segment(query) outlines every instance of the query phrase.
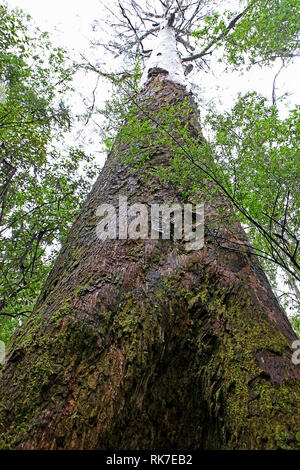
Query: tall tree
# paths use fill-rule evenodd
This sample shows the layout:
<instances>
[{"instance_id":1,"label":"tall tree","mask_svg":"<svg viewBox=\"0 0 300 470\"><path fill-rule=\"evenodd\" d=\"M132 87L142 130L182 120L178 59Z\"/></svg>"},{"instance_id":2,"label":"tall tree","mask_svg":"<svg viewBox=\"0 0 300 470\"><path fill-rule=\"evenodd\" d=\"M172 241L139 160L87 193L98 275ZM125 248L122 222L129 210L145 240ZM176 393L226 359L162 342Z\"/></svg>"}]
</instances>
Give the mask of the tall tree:
<instances>
[{"instance_id":1,"label":"tall tree","mask_svg":"<svg viewBox=\"0 0 300 470\"><path fill-rule=\"evenodd\" d=\"M173 10L168 3L165 8L158 35L158 47L154 49L146 72L144 88L134 100L132 109L99 177L69 234L30 319L16 334L1 376L0 393L0 416L1 448L36 449L181 449L300 449L299 423L300 371L293 361L291 344L297 338L279 305L259 264L249 248L246 235L232 213L232 208L217 187L204 177L198 198L203 199L209 190L215 194L205 205L205 226L218 228L227 242L224 246L216 245L212 230L206 230L204 248L187 251L186 241L177 238L174 223L169 237L165 237L163 227L158 225L159 237L114 237L113 216L102 225L111 229L111 235L99 237L99 206L109 204L118 209L120 195L127 196L130 206L129 230L139 225L133 213L150 212L151 205L161 203L192 203L196 201L171 184L160 184L159 176L148 171L156 167L168 167L172 158L170 143L176 139L179 147L184 145L177 124L205 146L193 97L186 89L184 71L177 52L174 22L180 8ZM155 144L161 121L169 109L173 119L170 140ZM128 157L132 155L148 155L138 174ZM118 223L124 233L124 214L119 206ZM157 125L143 135L143 130L154 118ZM237 252L231 248L238 242L245 248ZM140 235L148 231L140 220ZM133 141L126 137L134 131ZM139 131L144 138L137 140Z\"/></svg>"},{"instance_id":2,"label":"tall tree","mask_svg":"<svg viewBox=\"0 0 300 470\"><path fill-rule=\"evenodd\" d=\"M189 65L184 69L187 75L194 68L198 70L214 68L216 64L215 56L230 69L247 70L254 66L267 66L282 60L279 71L274 76L271 107L266 98L250 92L239 98L231 112L221 115L210 109L201 124L210 135L210 144L204 146L188 136L184 129L177 129L184 141L184 148L179 148L173 140L171 168L163 172L161 168L156 169L160 176L192 194L201 186L201 175L204 174L221 189L226 198L230 200L239 219L244 223L251 242L251 250L259 257L282 303L288 306L290 313L299 316L299 188L297 176L299 169L299 107L290 110L288 119L281 119L276 98L276 86L278 75L285 66L299 55L299 30L300 18L297 2L290 0L269 3L264 0L239 1L239 10L222 10L216 12L214 3L201 1L191 5L184 2L154 2L154 6L148 17L144 8L150 6L130 0L124 0L108 10L114 30L110 29L113 39L107 43L95 42L117 56L121 54L131 61L138 55L141 61L146 60L151 52L162 14L155 6L163 5L168 9L173 7L177 14L174 19L174 30L183 63ZM114 75L114 80L126 90L133 76L127 73ZM161 132L158 140L169 139L170 118L166 117L160 124ZM144 128L144 133L150 132L150 127L157 125L153 119ZM89 68L103 76L103 67L92 67L88 64ZM109 105L106 114L111 121L112 109ZM120 119L120 105L116 103L117 115ZM135 94L131 92L126 102L131 101ZM223 242L216 233L216 242ZM214 196L210 190L206 197ZM139 157L139 166L144 158ZM283 108L283 98L279 100Z\"/></svg>"}]
</instances>

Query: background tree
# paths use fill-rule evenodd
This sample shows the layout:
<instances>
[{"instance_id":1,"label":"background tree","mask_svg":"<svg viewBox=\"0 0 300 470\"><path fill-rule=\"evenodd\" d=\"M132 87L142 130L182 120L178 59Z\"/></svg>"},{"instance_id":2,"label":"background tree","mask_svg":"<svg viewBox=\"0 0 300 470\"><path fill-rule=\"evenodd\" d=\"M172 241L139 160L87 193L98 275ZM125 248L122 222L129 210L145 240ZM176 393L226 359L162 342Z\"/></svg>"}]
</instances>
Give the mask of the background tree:
<instances>
[{"instance_id":1,"label":"background tree","mask_svg":"<svg viewBox=\"0 0 300 470\"><path fill-rule=\"evenodd\" d=\"M43 33L34 27L30 18L18 10L9 11L3 4L0 8L0 76L2 96L0 102L0 244L1 251L0 266L0 339L6 341L15 327L20 325L30 313L55 257L59 247L75 217L97 171L93 157L76 148L66 149L63 140L72 123L72 116L64 101L67 92L71 90L71 81L74 71L71 63L67 62L64 49L52 47L47 33Z\"/></svg>"}]
</instances>

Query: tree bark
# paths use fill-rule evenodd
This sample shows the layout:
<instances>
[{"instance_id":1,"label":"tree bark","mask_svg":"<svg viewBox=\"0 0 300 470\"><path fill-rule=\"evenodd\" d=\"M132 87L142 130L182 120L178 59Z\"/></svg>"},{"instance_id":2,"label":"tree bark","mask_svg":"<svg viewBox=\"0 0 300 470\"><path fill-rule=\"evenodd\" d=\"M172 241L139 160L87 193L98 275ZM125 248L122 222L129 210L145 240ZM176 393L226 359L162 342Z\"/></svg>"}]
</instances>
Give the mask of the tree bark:
<instances>
[{"instance_id":1,"label":"tree bark","mask_svg":"<svg viewBox=\"0 0 300 470\"><path fill-rule=\"evenodd\" d=\"M284 313L278 303L258 262L245 250L238 253L217 245L211 235L206 233L204 249L187 252L182 240L99 240L96 235L96 208L103 203L118 205L119 194L128 196L129 203L183 202L179 191L169 185L161 186L155 178L144 181L140 174L131 172L128 163L121 159L127 149L125 144L113 149L78 218L73 226L42 292L32 317L16 334L0 382L0 437L2 449L178 449L299 449L300 366L293 365L291 343L296 337ZM160 73L145 88L140 97L152 112L170 103L182 103L186 98L191 99L184 86L170 82ZM232 241L245 242L245 235L237 222L229 227L220 227L224 237ZM166 149L154 148L150 165L168 164L169 155ZM206 225L216 216L221 199L207 204L205 209ZM196 123L191 123L191 132L199 132Z\"/></svg>"}]
</instances>

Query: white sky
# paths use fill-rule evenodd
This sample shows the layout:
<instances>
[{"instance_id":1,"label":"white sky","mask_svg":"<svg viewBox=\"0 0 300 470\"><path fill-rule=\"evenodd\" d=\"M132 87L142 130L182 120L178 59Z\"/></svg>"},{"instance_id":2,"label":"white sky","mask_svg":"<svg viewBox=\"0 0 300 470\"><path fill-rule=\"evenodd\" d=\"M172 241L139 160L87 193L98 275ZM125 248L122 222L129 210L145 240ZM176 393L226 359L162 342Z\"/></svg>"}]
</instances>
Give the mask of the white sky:
<instances>
[{"instance_id":1,"label":"white sky","mask_svg":"<svg viewBox=\"0 0 300 470\"><path fill-rule=\"evenodd\" d=\"M104 11L96 0L5 0L10 8L19 7L32 16L39 29L50 32L52 41L55 45L59 45L70 50L84 52L94 63L104 58L97 55L101 54L99 49L89 49L89 42L92 36L91 23L97 19L103 19ZM207 100L212 100L219 111L230 108L235 101L238 92L256 91L270 98L272 93L272 85L274 76L280 67L280 61L271 69L254 69L242 76L237 72L223 73L222 65L215 64L213 74L207 73L199 74L197 78ZM286 92L290 93L290 106L300 103L300 92L299 79L300 75L299 62L282 71L277 81L277 97ZM90 138L88 129L84 129L85 139L83 144L84 150L96 154L100 163L104 163L104 155L101 151L100 139ZM95 77L88 79L82 76L76 79L75 87L79 90L79 94L87 96L94 86ZM109 87L105 84L101 84L98 93L98 99L103 102L109 97ZM77 111L79 100L75 98L71 105ZM71 143L78 146L78 141L74 141L74 134ZM75 131L80 133L81 129Z\"/></svg>"},{"instance_id":2,"label":"white sky","mask_svg":"<svg viewBox=\"0 0 300 470\"><path fill-rule=\"evenodd\" d=\"M98 16L99 6L98 0L48 0L43 1L39 0L5 0L9 7L18 7L29 13L34 19L39 27L48 31L52 31L56 26L59 38L67 47L81 48L88 45L88 38L91 22Z\"/></svg>"},{"instance_id":3,"label":"white sky","mask_svg":"<svg viewBox=\"0 0 300 470\"><path fill-rule=\"evenodd\" d=\"M97 0L5 0L10 8L19 7L30 14L41 29L51 32L52 42L77 52L82 52L94 62L101 59L101 51L96 48L91 50L88 45L92 35L91 24L94 19L102 19L105 12ZM213 73L205 73L198 75L197 79L203 90L206 100L212 100L219 110L230 107L234 102L239 91L243 93L255 90L270 98L272 93L272 85L274 76L282 63L278 61L272 69L261 69L257 66L243 76L237 72L223 73L223 66L215 63ZM287 91L291 93L290 102L292 106L300 101L300 90L299 81L300 73L299 62L282 71L277 81L277 97ZM88 90L92 90L96 77L91 78L89 82L81 77L76 81L76 88L82 94L88 94ZM103 82L98 93L98 99L103 102L109 97L109 87ZM99 152L99 143L97 150L91 142L88 151ZM74 108L79 105L74 102Z\"/></svg>"}]
</instances>

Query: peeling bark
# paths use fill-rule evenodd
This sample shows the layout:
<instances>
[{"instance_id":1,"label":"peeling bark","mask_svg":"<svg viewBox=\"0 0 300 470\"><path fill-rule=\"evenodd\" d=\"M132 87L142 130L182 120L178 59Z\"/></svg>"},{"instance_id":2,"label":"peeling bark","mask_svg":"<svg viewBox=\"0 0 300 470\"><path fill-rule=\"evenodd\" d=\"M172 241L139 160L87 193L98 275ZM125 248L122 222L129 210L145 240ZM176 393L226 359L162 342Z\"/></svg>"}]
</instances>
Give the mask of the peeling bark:
<instances>
[{"instance_id":1,"label":"peeling bark","mask_svg":"<svg viewBox=\"0 0 300 470\"><path fill-rule=\"evenodd\" d=\"M113 149L78 218L73 226L42 292L32 317L15 335L6 366L1 374L0 391L0 448L5 449L186 449L300 449L299 414L300 392L300 367L292 364L290 344L296 337L284 313L279 305L259 264L246 250L238 253L218 247L208 233L202 250L187 253L182 240L113 240L99 241L96 236L96 208L103 203L118 205L119 194L127 195L129 203L182 202L180 193L171 186L161 186L155 178L145 183L138 173L129 173L128 164L120 160L126 149L121 147ZM183 86L167 81L159 75L146 86L140 100L151 98L148 105L151 110L158 110L167 103L181 103L189 96ZM245 234L237 221L230 227L219 227L225 237L235 241L245 241ZM220 199L206 205L206 223L213 219L224 201ZM165 149L155 149L150 164L168 163L169 155Z\"/></svg>"}]
</instances>

